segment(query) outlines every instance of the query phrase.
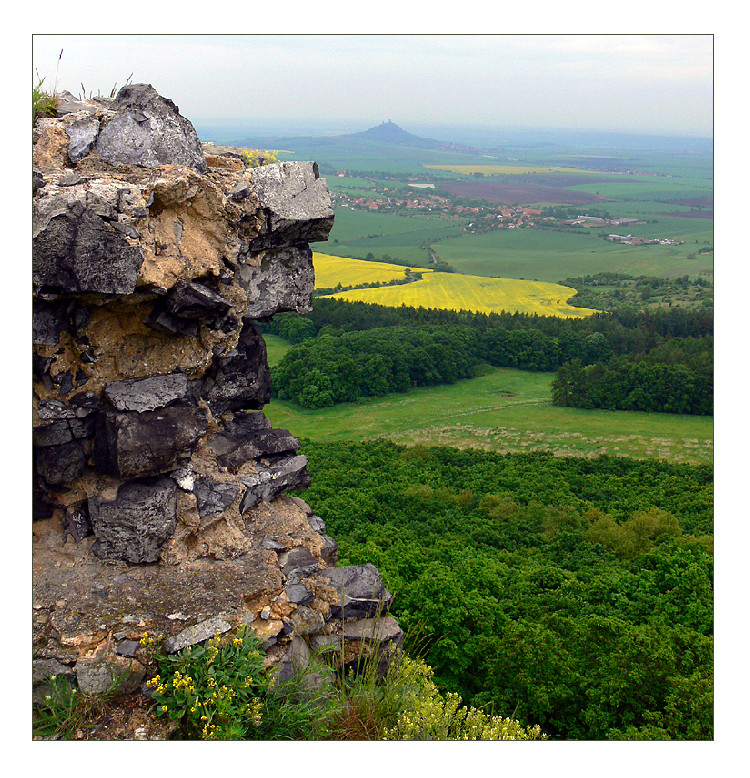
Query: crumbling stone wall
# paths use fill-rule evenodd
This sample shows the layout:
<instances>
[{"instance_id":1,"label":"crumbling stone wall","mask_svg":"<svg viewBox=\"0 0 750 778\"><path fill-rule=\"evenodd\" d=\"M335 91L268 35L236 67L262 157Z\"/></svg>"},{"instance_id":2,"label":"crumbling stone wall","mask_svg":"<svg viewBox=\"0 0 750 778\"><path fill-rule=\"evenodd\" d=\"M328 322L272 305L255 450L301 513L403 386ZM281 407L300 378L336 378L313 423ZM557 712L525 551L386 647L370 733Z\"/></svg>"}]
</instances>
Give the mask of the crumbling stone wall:
<instances>
[{"instance_id":1,"label":"crumbling stone wall","mask_svg":"<svg viewBox=\"0 0 750 778\"><path fill-rule=\"evenodd\" d=\"M39 119L33 133L33 434L34 500L33 583L35 682L54 672L66 672L89 692L110 679L109 669L129 668L129 683L138 688L145 674L137 638L145 632L161 636L171 652L243 623L257 629L281 674L304 667L309 652L348 639L354 646L365 636L398 645L402 634L393 620L370 623L376 610L387 611L391 598L374 566L336 568L337 544L304 501L284 494L308 486L307 460L290 431L273 429L262 411L271 391L265 346L256 321L283 311L310 312L314 277L309 242L327 239L333 220L329 191L314 162L284 162L249 170L235 156L206 154L190 122L148 84L126 85L114 99L79 102L67 94L57 118Z\"/></svg>"}]
</instances>

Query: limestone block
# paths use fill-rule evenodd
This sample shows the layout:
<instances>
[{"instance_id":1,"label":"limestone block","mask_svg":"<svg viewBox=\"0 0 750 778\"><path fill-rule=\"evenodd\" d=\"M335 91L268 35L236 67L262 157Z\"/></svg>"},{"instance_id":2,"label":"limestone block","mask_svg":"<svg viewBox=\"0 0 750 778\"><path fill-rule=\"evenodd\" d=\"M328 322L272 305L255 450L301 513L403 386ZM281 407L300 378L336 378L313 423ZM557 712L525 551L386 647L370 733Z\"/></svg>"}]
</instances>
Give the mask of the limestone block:
<instances>
[{"instance_id":1,"label":"limestone block","mask_svg":"<svg viewBox=\"0 0 750 778\"><path fill-rule=\"evenodd\" d=\"M259 234L250 247L255 250L277 246L281 243L300 244L326 240L333 225L334 214L330 202L330 194L325 180L319 178L318 167L315 162L284 162L248 170L248 175L258 196L261 205L267 215Z\"/></svg>"},{"instance_id":2,"label":"limestone block","mask_svg":"<svg viewBox=\"0 0 750 778\"><path fill-rule=\"evenodd\" d=\"M174 373L166 375L110 382L104 389L104 395L117 411L136 411L140 413L164 407L177 400L185 400L188 385L187 378L184 373Z\"/></svg>"},{"instance_id":3,"label":"limestone block","mask_svg":"<svg viewBox=\"0 0 750 778\"><path fill-rule=\"evenodd\" d=\"M230 630L231 625L222 618L218 617L213 617L185 629L175 636L165 640L163 644L164 650L170 654L205 641L213 637L217 634L222 634Z\"/></svg>"}]
</instances>

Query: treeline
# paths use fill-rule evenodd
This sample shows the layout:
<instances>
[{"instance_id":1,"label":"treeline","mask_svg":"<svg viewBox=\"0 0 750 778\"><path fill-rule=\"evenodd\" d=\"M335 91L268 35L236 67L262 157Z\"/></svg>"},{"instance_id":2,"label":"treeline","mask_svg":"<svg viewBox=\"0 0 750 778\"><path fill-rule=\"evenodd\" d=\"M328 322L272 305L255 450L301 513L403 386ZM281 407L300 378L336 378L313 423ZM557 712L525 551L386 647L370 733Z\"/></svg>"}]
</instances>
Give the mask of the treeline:
<instances>
[{"instance_id":1,"label":"treeline","mask_svg":"<svg viewBox=\"0 0 750 778\"><path fill-rule=\"evenodd\" d=\"M461 693L465 702L534 724L557 739L711 739L713 699L712 468L613 458L562 458L540 453L510 455L442 448L402 447L382 441L359 443L303 443L313 480L304 497L340 543L340 564L375 563L395 597L393 612L407 633L407 650L420 653L435 670L441 690Z\"/></svg>"},{"instance_id":2,"label":"treeline","mask_svg":"<svg viewBox=\"0 0 750 778\"><path fill-rule=\"evenodd\" d=\"M384 328L358 332L324 333L293 346L271 372L274 391L279 398L291 400L304 407L315 408L353 401L360 397L379 396L406 391L412 387L451 383L470 376L479 359L477 351L477 332L467 327L417 327Z\"/></svg>"},{"instance_id":3,"label":"treeline","mask_svg":"<svg viewBox=\"0 0 750 778\"><path fill-rule=\"evenodd\" d=\"M550 337L557 338L562 345L561 363L581 355L572 352L590 335L601 334L614 355L638 353L650 350L669 338L698 338L713 334L713 311L708 309L690 310L679 308L639 311L633 308L576 319L518 313L477 313L407 306L391 307L361 302L353 302L332 298L316 298L313 312L304 318L295 313L277 314L272 321L263 325L263 329L295 342L292 338L313 337L324 328L346 331L357 331L386 327L420 325L463 325L483 332L491 330L535 329Z\"/></svg>"},{"instance_id":4,"label":"treeline","mask_svg":"<svg viewBox=\"0 0 750 778\"><path fill-rule=\"evenodd\" d=\"M578 358L561 366L551 385L553 404L560 406L706 415L713 415L713 338L698 339L674 339L644 354L631 357L618 357L605 364L600 362L585 367Z\"/></svg>"},{"instance_id":5,"label":"treeline","mask_svg":"<svg viewBox=\"0 0 750 778\"><path fill-rule=\"evenodd\" d=\"M558 405L682 413L711 414L713 406L713 317L709 311L685 311L678 309L651 312L621 311L577 320L513 313L484 314L420 308L397 308L318 297L312 315L280 314L263 328L305 348L292 348L272 374L277 396L307 407L320 407L367 396L407 391L410 387L449 383L472 375L471 368L482 360L495 366L535 371L559 371L552 400Z\"/></svg>"}]
</instances>

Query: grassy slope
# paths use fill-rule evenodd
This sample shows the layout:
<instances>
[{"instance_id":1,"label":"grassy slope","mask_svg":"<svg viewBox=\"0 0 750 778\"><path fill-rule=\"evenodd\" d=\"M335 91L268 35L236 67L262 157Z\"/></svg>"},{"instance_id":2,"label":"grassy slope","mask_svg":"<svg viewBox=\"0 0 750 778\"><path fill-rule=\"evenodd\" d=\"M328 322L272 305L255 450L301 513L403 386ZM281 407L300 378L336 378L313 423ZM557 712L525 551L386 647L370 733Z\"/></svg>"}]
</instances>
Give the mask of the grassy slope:
<instances>
[{"instance_id":1,"label":"grassy slope","mask_svg":"<svg viewBox=\"0 0 750 778\"><path fill-rule=\"evenodd\" d=\"M453 446L507 452L542 450L562 455L588 456L606 453L614 456L651 457L686 463L712 463L713 418L680 415L560 408L551 405L549 385L553 377L552 373L532 373L506 368L489 368L487 374L452 385L412 390L408 393L316 410L305 410L291 403L273 400L264 410L275 427L288 428L298 437L320 440L357 440L385 437L399 443Z\"/></svg>"}]
</instances>

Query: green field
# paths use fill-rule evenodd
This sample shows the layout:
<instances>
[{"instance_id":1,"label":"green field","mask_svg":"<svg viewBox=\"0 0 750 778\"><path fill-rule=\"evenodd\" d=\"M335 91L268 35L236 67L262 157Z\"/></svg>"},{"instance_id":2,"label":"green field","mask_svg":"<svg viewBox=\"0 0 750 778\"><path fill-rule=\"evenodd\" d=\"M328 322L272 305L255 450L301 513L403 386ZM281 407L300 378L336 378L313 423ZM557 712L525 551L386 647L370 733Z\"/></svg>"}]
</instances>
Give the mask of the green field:
<instances>
[{"instance_id":1,"label":"green field","mask_svg":"<svg viewBox=\"0 0 750 778\"><path fill-rule=\"evenodd\" d=\"M554 374L529 372L506 368L487 368L486 374L448 386L415 389L406 394L364 400L317 410L307 410L293 404L275 399L263 410L275 426L292 430L296 436L316 440L359 440L383 437L402 444L441 445L504 452L550 451L560 456L596 456L602 454L640 458L652 457L678 463L711 464L713 457L713 419L708 417L552 407L549 386Z\"/></svg>"},{"instance_id":2,"label":"green field","mask_svg":"<svg viewBox=\"0 0 750 778\"><path fill-rule=\"evenodd\" d=\"M363 259L370 253L383 260L389 256L395 261L422 267L426 266L429 258L425 249L419 247L427 241L436 240L459 235L463 222L453 219L441 217L428 218L356 211L339 207L335 212L334 225L327 242L312 244L313 251L334 255Z\"/></svg>"},{"instance_id":3,"label":"green field","mask_svg":"<svg viewBox=\"0 0 750 778\"><path fill-rule=\"evenodd\" d=\"M529 230L507 230L465 235L440 241L432 246L438 257L453 266L458 272L477 275L532 279L555 282L565 278L606 272L673 277L685 275L696 276L702 272L710 272L713 268L712 255L688 259L687 255L702 247L694 243L674 246L657 245L639 246L621 245L599 238L595 232L572 231L566 232L527 229ZM688 222L687 227L700 220L671 220ZM627 231L635 235L637 226Z\"/></svg>"},{"instance_id":4,"label":"green field","mask_svg":"<svg viewBox=\"0 0 750 778\"><path fill-rule=\"evenodd\" d=\"M427 240L438 257L465 274L557 282L566 278L608 271L636 275L649 275L666 277L693 276L713 271L713 255L705 255L689 260L688 255L707 245L713 245L713 219L659 216L657 223L587 230L506 229L474 234L461 232L462 221L442 217L412 217L354 211L338 208L329 242L315 244L312 249L324 253L363 259L371 252L377 258L423 267L427 266L428 254L423 246ZM642 237L684 240L682 245L626 246L604 240L597 234L604 230ZM607 209L614 215L638 217L642 214L626 203L606 203ZM659 203L642 203L643 207L678 208ZM653 218L653 213L645 212L643 219Z\"/></svg>"}]
</instances>

